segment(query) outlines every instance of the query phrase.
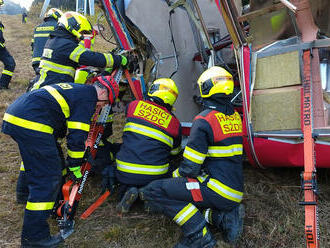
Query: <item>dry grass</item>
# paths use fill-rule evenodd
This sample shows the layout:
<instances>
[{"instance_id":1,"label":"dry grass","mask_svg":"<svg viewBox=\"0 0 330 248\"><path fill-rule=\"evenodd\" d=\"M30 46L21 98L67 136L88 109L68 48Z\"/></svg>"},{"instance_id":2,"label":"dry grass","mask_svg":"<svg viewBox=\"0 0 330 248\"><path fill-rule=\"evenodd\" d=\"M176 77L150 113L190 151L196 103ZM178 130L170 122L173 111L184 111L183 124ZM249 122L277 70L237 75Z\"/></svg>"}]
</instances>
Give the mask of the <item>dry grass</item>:
<instances>
[{"instance_id":1,"label":"dry grass","mask_svg":"<svg viewBox=\"0 0 330 248\"><path fill-rule=\"evenodd\" d=\"M244 169L245 179L245 195L246 215L244 227L244 234L237 247L246 248L271 248L276 247L295 248L306 247L304 241L304 209L297 204L301 198L299 173L302 169L279 169L257 170L246 164ZM106 247L135 248L172 247L180 237L180 230L176 225L166 218L161 216L150 216L144 213L140 204L134 207L131 213L125 216L118 216L115 211L115 201L113 196L105 203L87 220L76 219L75 233L65 241L65 247ZM20 241L20 233L24 207L15 204L15 189L19 168L20 157L15 141L0 133L1 150L0 171L0 234L0 247L19 247ZM2 16L1 19L6 27L5 34L8 49L16 59L17 66L13 80L10 85L11 89L7 91L0 91L0 117L14 99L24 92L29 79L34 75L30 62L31 53L29 44L34 23L21 24L21 16ZM320 209L321 247L330 247L330 193L329 170L318 170L320 194ZM97 198L100 191L100 181L93 177L86 186L86 191L79 207L78 216ZM122 113L115 118L115 140L119 142L121 135L121 128L124 121ZM218 247L231 247L221 241L221 234L217 230L211 229L218 240ZM55 220L50 220L53 231L56 232L56 224ZM109 49L102 43L101 48Z\"/></svg>"}]
</instances>

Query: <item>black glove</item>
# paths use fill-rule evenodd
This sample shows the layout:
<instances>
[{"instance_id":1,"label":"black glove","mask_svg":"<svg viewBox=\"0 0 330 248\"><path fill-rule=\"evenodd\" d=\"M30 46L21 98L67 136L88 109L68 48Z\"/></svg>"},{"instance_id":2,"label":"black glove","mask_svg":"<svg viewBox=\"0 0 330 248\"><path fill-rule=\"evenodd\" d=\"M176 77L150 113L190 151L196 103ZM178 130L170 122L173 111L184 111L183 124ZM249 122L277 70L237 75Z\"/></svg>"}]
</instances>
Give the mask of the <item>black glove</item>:
<instances>
[{"instance_id":1,"label":"black glove","mask_svg":"<svg viewBox=\"0 0 330 248\"><path fill-rule=\"evenodd\" d=\"M102 189L104 193L107 189L108 190L111 192L114 190L116 182L115 173L115 167L111 165L107 165L102 171Z\"/></svg>"}]
</instances>

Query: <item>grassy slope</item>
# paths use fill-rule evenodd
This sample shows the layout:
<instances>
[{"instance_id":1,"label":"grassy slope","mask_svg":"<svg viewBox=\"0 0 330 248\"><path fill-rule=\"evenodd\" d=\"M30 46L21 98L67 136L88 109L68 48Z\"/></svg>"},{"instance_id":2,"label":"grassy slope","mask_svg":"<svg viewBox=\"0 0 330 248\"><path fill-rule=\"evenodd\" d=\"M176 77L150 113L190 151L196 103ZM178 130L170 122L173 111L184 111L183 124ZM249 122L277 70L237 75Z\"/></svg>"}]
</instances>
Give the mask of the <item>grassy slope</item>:
<instances>
[{"instance_id":1,"label":"grassy slope","mask_svg":"<svg viewBox=\"0 0 330 248\"><path fill-rule=\"evenodd\" d=\"M297 205L301 199L299 174L302 169L279 169L257 170L246 164L244 171L246 183L245 188L246 193L244 201L247 210L244 227L244 234L237 247L254 247L304 247L304 215L303 208ZM65 247L127 247L134 248L171 247L180 238L180 231L178 227L165 217L159 216L151 216L144 214L140 204L134 207L132 213L122 217L117 215L115 211L115 199L111 199L104 204L87 220L77 220L75 232L66 242ZM1 149L0 172L0 238L0 247L19 247L23 212L24 207L15 204L15 186L18 174L20 158L16 144L7 136L0 134ZM29 79L34 75L30 62L30 50L29 43L34 23L21 24L21 16L1 16L1 19L6 27L5 31L6 43L9 50L15 58L17 66L13 80L8 91L0 91L0 117L9 104L24 91ZM329 212L330 206L329 172L325 170L319 170L319 187L321 192L320 209L321 247L330 247L330 216ZM92 179L86 187L86 192L79 208L78 215L96 199L100 190L98 180ZM115 121L115 139L120 140L123 115L118 115ZM218 247L230 247L221 241L221 234L217 230L211 229L218 240ZM106 50L103 42L98 38L98 48ZM55 220L50 220L54 233L56 230L56 224Z\"/></svg>"}]
</instances>

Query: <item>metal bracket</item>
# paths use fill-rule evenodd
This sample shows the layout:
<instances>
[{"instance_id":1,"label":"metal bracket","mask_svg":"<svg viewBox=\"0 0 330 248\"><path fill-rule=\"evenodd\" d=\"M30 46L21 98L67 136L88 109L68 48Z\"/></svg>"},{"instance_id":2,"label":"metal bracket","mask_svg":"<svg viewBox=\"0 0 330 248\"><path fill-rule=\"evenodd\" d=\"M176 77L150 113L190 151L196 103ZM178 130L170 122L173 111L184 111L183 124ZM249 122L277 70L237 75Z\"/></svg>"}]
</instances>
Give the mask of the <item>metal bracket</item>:
<instances>
[{"instance_id":1,"label":"metal bracket","mask_svg":"<svg viewBox=\"0 0 330 248\"><path fill-rule=\"evenodd\" d=\"M304 172L301 172L300 177L301 175L301 191L312 190L318 197L318 190L316 177L316 173L314 172L312 172L312 176L311 180L305 180L304 177ZM299 202L299 205L317 205L317 202L315 201L303 201Z\"/></svg>"}]
</instances>

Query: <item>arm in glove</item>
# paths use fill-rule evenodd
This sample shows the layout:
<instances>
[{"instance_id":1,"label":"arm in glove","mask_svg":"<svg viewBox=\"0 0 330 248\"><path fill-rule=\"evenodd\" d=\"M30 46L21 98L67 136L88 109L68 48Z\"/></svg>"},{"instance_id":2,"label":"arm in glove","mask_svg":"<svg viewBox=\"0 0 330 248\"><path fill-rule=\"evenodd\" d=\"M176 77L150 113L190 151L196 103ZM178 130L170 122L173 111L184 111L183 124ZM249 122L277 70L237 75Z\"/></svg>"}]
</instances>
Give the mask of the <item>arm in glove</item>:
<instances>
[{"instance_id":1,"label":"arm in glove","mask_svg":"<svg viewBox=\"0 0 330 248\"><path fill-rule=\"evenodd\" d=\"M71 180L75 182L79 182L81 180L82 176L81 171L81 167L79 166L75 166L77 167L69 167L70 175Z\"/></svg>"},{"instance_id":2,"label":"arm in glove","mask_svg":"<svg viewBox=\"0 0 330 248\"><path fill-rule=\"evenodd\" d=\"M102 189L105 193L106 190L113 191L115 186L116 181L115 174L115 167L111 165L107 165L102 171Z\"/></svg>"}]
</instances>

